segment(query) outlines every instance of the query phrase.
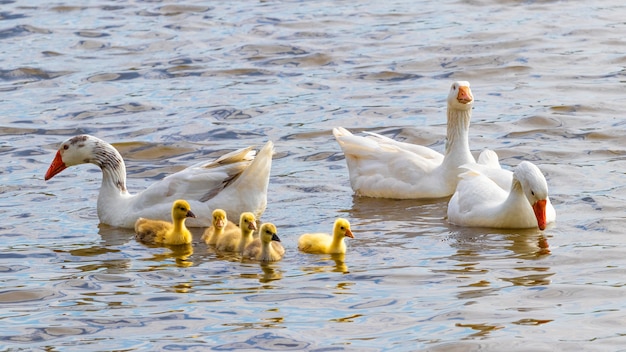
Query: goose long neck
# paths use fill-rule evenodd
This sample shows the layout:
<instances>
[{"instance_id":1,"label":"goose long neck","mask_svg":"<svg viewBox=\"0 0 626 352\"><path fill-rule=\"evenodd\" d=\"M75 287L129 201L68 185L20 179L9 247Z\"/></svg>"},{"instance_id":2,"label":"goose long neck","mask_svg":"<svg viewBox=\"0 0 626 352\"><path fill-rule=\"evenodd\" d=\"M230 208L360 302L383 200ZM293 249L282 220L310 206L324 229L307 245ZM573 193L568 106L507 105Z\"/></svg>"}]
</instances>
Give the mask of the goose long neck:
<instances>
[{"instance_id":1,"label":"goose long neck","mask_svg":"<svg viewBox=\"0 0 626 352\"><path fill-rule=\"evenodd\" d=\"M123 159L119 152L109 144L97 143L94 149L94 157L91 162L101 168L103 175L102 184L102 188L109 189L116 189L123 194L127 193L126 183L126 171Z\"/></svg>"},{"instance_id":2,"label":"goose long neck","mask_svg":"<svg viewBox=\"0 0 626 352\"><path fill-rule=\"evenodd\" d=\"M466 110L460 110L448 105L447 112L447 136L445 154L447 155L456 150L462 151L464 153L469 153L469 128L471 116L471 108ZM461 152L456 152L460 154Z\"/></svg>"}]
</instances>

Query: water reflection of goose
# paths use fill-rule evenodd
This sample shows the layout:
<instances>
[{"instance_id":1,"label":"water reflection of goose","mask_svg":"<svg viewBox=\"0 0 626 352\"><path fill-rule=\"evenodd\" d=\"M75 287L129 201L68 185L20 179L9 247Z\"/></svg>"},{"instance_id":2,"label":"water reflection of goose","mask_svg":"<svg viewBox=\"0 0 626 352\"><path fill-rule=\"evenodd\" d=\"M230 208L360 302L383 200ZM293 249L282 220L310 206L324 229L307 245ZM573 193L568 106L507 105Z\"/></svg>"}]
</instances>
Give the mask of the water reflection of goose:
<instances>
[{"instance_id":1,"label":"water reflection of goose","mask_svg":"<svg viewBox=\"0 0 626 352\"><path fill-rule=\"evenodd\" d=\"M339 254L331 254L324 256L320 258L319 262L314 265L303 267L301 270L305 272L317 273L330 272L337 272L346 274L349 273L349 269L345 261L345 254L341 253Z\"/></svg>"},{"instance_id":2,"label":"water reflection of goose","mask_svg":"<svg viewBox=\"0 0 626 352\"><path fill-rule=\"evenodd\" d=\"M520 258L528 260L534 260L541 259L552 253L549 247L548 239L544 233L533 229L510 229L467 228L460 231L452 231L447 239L451 247L458 250L453 256L455 260L466 261L464 258L471 262L483 259L492 259L492 253L496 253L503 258Z\"/></svg>"},{"instance_id":3,"label":"water reflection of goose","mask_svg":"<svg viewBox=\"0 0 626 352\"><path fill-rule=\"evenodd\" d=\"M190 244L182 244L180 245L164 245L165 248L169 249L169 252L155 254L148 260L155 261L164 261L173 258L177 267L189 267L193 265L193 261L188 260L193 254L193 246Z\"/></svg>"}]
</instances>

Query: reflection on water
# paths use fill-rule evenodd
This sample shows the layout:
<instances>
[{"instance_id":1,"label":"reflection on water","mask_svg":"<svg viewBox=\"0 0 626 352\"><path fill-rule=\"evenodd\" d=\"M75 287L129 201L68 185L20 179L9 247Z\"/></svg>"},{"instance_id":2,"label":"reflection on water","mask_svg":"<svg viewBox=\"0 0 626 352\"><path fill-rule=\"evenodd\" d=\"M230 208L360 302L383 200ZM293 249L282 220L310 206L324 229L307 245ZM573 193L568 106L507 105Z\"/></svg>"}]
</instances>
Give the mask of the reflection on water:
<instances>
[{"instance_id":1,"label":"reflection on water","mask_svg":"<svg viewBox=\"0 0 626 352\"><path fill-rule=\"evenodd\" d=\"M623 65L624 3L614 0L598 2L562 2L459 1L329 2L224 2L172 4L155 1L106 3L96 0L83 7L33 1L3 1L0 16L0 56L1 123L0 246L0 344L4 349L185 350L493 350L616 350L625 344L621 323L624 312L624 178ZM83 132L112 141L128 161L129 189L134 193L182 167L245 146L274 140L276 148L264 220L278 225L287 255L277 263L261 263L214 251L199 240L202 228L195 232L193 245L180 247L149 246L135 242L132 231L98 224L95 206L102 175L96 168L78 168L45 183L42 178L61 140ZM506 168L530 159L544 170L559 217L547 231L528 230L464 229L446 223L446 199L420 201L361 198L353 196L343 156L330 131L340 125L357 132L368 131L443 151L445 144L445 96L452 80L470 80L475 97L469 145L474 153L494 148ZM329 226L338 216L350 219L355 234L345 255L311 255L297 252L297 235Z\"/></svg>"},{"instance_id":2,"label":"reflection on water","mask_svg":"<svg viewBox=\"0 0 626 352\"><path fill-rule=\"evenodd\" d=\"M345 262L346 254L324 254L320 255L302 254L309 256L317 256L316 260L313 262L311 266L302 267L301 270L306 273L311 273L336 272L345 274L349 273L348 267Z\"/></svg>"},{"instance_id":3,"label":"reflection on water","mask_svg":"<svg viewBox=\"0 0 626 352\"><path fill-rule=\"evenodd\" d=\"M165 261L169 259L175 259L175 265L179 267L188 267L193 265L193 262L189 259L193 253L193 246L190 244L183 244L181 245L163 245L163 247L169 249L169 251L162 253L154 254L152 258L148 258L144 260L160 262ZM147 247L154 248L158 248L159 246L146 245Z\"/></svg>"}]
</instances>

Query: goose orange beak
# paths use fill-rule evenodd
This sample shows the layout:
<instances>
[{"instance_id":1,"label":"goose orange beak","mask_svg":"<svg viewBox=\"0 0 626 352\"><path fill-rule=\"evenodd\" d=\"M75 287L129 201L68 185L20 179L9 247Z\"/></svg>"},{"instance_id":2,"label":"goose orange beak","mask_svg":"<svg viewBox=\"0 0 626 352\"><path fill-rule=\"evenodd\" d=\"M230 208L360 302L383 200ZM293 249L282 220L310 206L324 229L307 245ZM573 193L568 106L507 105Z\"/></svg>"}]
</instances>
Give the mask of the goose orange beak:
<instances>
[{"instance_id":1,"label":"goose orange beak","mask_svg":"<svg viewBox=\"0 0 626 352\"><path fill-rule=\"evenodd\" d=\"M350 229L347 229L345 235L345 236L350 238L354 238L354 236Z\"/></svg>"},{"instance_id":2,"label":"goose orange beak","mask_svg":"<svg viewBox=\"0 0 626 352\"><path fill-rule=\"evenodd\" d=\"M465 86L461 86L457 95L457 99L460 103L465 104L469 103L474 100L473 99L470 88Z\"/></svg>"},{"instance_id":3,"label":"goose orange beak","mask_svg":"<svg viewBox=\"0 0 626 352\"><path fill-rule=\"evenodd\" d=\"M62 158L61 154L58 150L56 154L56 155L45 175L45 179L46 181L62 171L67 167L63 161Z\"/></svg>"},{"instance_id":4,"label":"goose orange beak","mask_svg":"<svg viewBox=\"0 0 626 352\"><path fill-rule=\"evenodd\" d=\"M535 215L537 219L538 226L540 230L544 230L546 227L546 205L547 201L545 199L543 200L538 200L532 207Z\"/></svg>"}]
</instances>

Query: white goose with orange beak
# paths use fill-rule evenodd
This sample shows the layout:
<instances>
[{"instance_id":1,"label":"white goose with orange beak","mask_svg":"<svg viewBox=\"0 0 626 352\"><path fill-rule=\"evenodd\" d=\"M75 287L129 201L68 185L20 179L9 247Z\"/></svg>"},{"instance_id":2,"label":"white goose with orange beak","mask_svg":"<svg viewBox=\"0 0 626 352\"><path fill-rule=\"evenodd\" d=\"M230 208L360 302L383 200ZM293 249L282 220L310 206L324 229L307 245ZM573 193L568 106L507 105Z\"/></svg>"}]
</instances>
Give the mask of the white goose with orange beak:
<instances>
[{"instance_id":1,"label":"white goose with orange beak","mask_svg":"<svg viewBox=\"0 0 626 352\"><path fill-rule=\"evenodd\" d=\"M102 171L102 181L97 203L97 211L100 222L116 227L133 228L136 220L140 217L151 219L169 220L173 201L177 199L186 199L198 217L189 219L187 227L206 227L211 225L212 211L217 208L223 208L230 217L238 218L242 212L250 211L259 216L264 212L267 202L267 194L273 151L273 143L269 140L258 153L251 147L244 148L228 153L213 161L204 161L188 167L152 184L140 193L130 194L126 187L126 169L121 154L109 143L90 135L79 135L68 139L61 144L45 176L45 181L50 179L68 167L86 163L96 164Z\"/></svg>"},{"instance_id":2,"label":"white goose with orange beak","mask_svg":"<svg viewBox=\"0 0 626 352\"><path fill-rule=\"evenodd\" d=\"M461 226L472 227L516 228L530 228L537 227L541 230L545 229L548 224L556 220L556 212L549 199L548 186L544 176L537 166L530 162L524 160L512 172L500 169L499 174L509 174L511 179L509 190L503 189L494 178L490 178L477 167L466 165L460 169L467 170L460 175L456 191L450 200L448 207L448 221L453 224Z\"/></svg>"},{"instance_id":3,"label":"white goose with orange beak","mask_svg":"<svg viewBox=\"0 0 626 352\"><path fill-rule=\"evenodd\" d=\"M453 82L447 99L447 139L444 155L424 146L400 142L378 134L369 132L367 137L354 135L343 127L333 128L333 133L346 158L352 188L357 195L371 197L405 199L422 199L446 197L454 193L461 171L458 166L476 162L469 149L469 128L473 103L473 98L469 82L465 81Z\"/></svg>"}]
</instances>

